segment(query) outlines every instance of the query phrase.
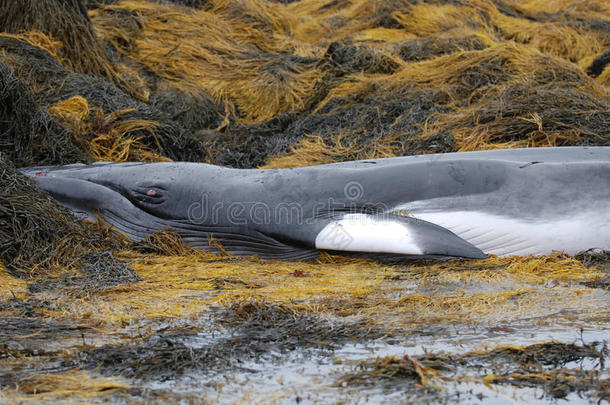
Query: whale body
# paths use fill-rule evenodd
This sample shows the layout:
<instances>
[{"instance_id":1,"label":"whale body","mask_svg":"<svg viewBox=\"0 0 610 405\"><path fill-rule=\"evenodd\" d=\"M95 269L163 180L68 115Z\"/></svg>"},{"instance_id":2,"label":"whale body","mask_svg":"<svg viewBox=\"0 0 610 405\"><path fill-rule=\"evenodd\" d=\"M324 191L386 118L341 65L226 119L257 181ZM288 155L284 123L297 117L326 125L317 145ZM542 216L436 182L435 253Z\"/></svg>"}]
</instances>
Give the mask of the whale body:
<instances>
[{"instance_id":1,"label":"whale body","mask_svg":"<svg viewBox=\"0 0 610 405\"><path fill-rule=\"evenodd\" d=\"M610 249L610 147L562 147L497 150L410 156L339 163L287 169L232 169L200 163L172 162L150 163L101 163L21 169L55 199L84 219L95 220L100 217L118 231L135 240L141 240L159 230L170 229L180 234L186 243L196 248L216 250L219 242L228 253L285 259L303 259L315 257L320 250L416 256L446 256L482 258L487 254L506 255L545 255L557 250L572 254L592 248Z\"/></svg>"}]
</instances>

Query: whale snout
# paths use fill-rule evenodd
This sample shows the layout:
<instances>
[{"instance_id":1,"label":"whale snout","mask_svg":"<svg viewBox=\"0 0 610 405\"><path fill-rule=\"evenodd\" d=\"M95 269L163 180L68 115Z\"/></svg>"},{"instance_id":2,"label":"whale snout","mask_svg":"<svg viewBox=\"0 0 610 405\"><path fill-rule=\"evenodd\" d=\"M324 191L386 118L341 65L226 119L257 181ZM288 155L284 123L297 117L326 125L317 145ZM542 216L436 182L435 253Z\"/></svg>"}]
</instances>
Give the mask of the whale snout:
<instances>
[{"instance_id":1,"label":"whale snout","mask_svg":"<svg viewBox=\"0 0 610 405\"><path fill-rule=\"evenodd\" d=\"M83 219L98 221L98 215L119 231L135 241L139 241L158 230L163 228L162 222L157 218L147 213L135 206L124 196L108 187L85 180L66 176L59 176L52 173L47 173L43 176L37 174L38 172L25 173L35 179L38 186L47 192L53 198Z\"/></svg>"}]
</instances>

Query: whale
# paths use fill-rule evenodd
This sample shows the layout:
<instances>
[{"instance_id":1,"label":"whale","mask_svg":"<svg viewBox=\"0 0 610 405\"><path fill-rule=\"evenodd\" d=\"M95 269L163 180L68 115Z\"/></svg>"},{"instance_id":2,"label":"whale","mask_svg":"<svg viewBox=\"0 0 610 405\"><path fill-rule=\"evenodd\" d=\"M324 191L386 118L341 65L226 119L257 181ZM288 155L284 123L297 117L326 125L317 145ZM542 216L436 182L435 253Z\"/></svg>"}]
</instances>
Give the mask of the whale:
<instances>
[{"instance_id":1,"label":"whale","mask_svg":"<svg viewBox=\"0 0 610 405\"><path fill-rule=\"evenodd\" d=\"M142 163L138 162L81 164L22 168L22 172L34 179L40 188L83 220L104 221L115 230L136 241L141 241L157 231L170 230L179 234L185 243L197 249L274 259L311 259L323 251L371 255L389 255L411 257L446 257L483 258L489 255L547 255L556 250L571 254L590 249L610 249L610 147L551 147L544 148L506 149L421 155L354 161L285 169L236 169L201 163L179 162Z\"/></svg>"}]
</instances>

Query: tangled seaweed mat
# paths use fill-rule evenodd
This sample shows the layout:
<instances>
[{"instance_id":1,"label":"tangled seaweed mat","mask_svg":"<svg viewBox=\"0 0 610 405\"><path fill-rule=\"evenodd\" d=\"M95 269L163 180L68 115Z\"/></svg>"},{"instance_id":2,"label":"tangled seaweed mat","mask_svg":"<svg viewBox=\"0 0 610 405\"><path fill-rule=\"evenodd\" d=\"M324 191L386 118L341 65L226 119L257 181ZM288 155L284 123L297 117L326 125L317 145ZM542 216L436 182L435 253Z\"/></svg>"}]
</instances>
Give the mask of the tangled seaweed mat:
<instances>
[{"instance_id":1,"label":"tangled seaweed mat","mask_svg":"<svg viewBox=\"0 0 610 405\"><path fill-rule=\"evenodd\" d=\"M402 359L390 356L360 362L351 373L344 375L337 383L343 386L372 386L381 385L390 390L416 391L412 398L438 400L437 389L448 383L467 383L477 378L488 386L492 384L509 384L515 387L534 387L542 389L543 395L555 399L565 399L571 393L594 392L592 399L600 402L609 399L608 379L600 378L600 370L596 369L588 370L564 368L568 363L585 359L593 359L602 365L609 354L607 345L583 344L566 344L551 342L526 346L504 346L489 350L472 351L459 356L430 354L416 357L405 355ZM476 377L462 375L469 367ZM554 366L549 370L548 365Z\"/></svg>"},{"instance_id":2,"label":"tangled seaweed mat","mask_svg":"<svg viewBox=\"0 0 610 405\"><path fill-rule=\"evenodd\" d=\"M472 261L456 260L438 263L404 263L386 264L367 260L324 255L316 262L285 262L223 256L193 251L162 234L147 245L158 253L127 250L117 255L138 273L139 280L81 293L74 285L57 283L40 289L0 271L3 283L14 291L1 297L3 353L0 357L0 383L4 389L0 395L9 400L65 398L66 393L82 398L95 397L159 400L162 396L180 400L180 394L167 390L147 392L141 382L174 379L196 369L209 373L231 372L240 362L269 353L280 353L311 346L330 351L344 343L392 337L406 342L421 333L446 334L448 330L463 327L498 328L543 327L596 328L608 324L609 302L607 284L607 270L598 263L608 263L601 256L589 255L578 260L558 253L549 257L500 258ZM559 364L546 371L524 371L501 353L509 349L499 348L484 360L496 364L500 359L509 365L478 377L466 377L481 359L462 353L450 358L439 352L406 365L402 360L376 360L386 365L365 363L363 370L382 367L416 367L413 382L433 391L449 382L428 369L451 370L452 379L469 379L480 383L543 387L551 398L579 390L595 398L606 395L602 376L593 371L580 375L564 374ZM183 342L203 331L222 336L215 344L192 348ZM362 381L362 371L339 380L355 385ZM583 347L582 359L603 349ZM394 378L405 371L390 373Z\"/></svg>"},{"instance_id":3,"label":"tangled seaweed mat","mask_svg":"<svg viewBox=\"0 0 610 405\"><path fill-rule=\"evenodd\" d=\"M73 33L57 22L64 18L55 11L47 20L42 13L31 24L11 23L4 30L25 30L0 37L0 59L14 70L48 109L75 96L86 99L91 113L75 128L62 114L53 116L55 122L73 131L88 159L172 159L205 161L237 167L283 167L323 162L410 154L505 147L609 144L610 101L608 95L608 68L604 51L610 48L610 9L605 1L554 0L549 2L484 0L447 2L303 0L284 5L260 0L191 2L91 1L89 34L96 33L90 45L77 48L64 44ZM96 112L113 119L105 125L118 127L105 138L100 152L119 144L122 153L99 153L101 131L89 131ZM45 10L56 10L57 0L44 0ZM71 103L65 112L78 116L78 103ZM113 85L136 87L138 95ZM71 18L86 24L76 9ZM69 162L74 152L59 159Z\"/></svg>"},{"instance_id":4,"label":"tangled seaweed mat","mask_svg":"<svg viewBox=\"0 0 610 405\"><path fill-rule=\"evenodd\" d=\"M67 274L82 267L90 281L97 270L96 284L103 284L101 280L112 278L115 271L111 271L114 266L118 273L126 273L125 266L114 260L110 251L126 245L125 241L114 235L110 229L104 226L88 225L79 220L67 209L54 200L36 186L35 182L20 173L0 154L0 223L0 259L15 276L32 277L48 275L57 271Z\"/></svg>"}]
</instances>

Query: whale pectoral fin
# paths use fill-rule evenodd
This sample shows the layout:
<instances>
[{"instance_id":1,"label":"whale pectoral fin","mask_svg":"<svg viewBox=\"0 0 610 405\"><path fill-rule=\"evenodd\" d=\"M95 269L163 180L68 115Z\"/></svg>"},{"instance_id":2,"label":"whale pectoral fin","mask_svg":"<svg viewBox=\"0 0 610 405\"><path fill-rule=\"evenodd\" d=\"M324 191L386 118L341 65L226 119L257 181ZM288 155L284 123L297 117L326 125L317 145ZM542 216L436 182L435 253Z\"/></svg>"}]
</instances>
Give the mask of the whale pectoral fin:
<instances>
[{"instance_id":1,"label":"whale pectoral fin","mask_svg":"<svg viewBox=\"0 0 610 405\"><path fill-rule=\"evenodd\" d=\"M406 216L387 214L374 214L351 213L347 214L339 214L334 217L322 220L327 222L315 238L315 247L319 249L354 252L399 254L410 255L432 255L474 258L485 258L486 256L481 250L453 233L447 229L429 222Z\"/></svg>"}]
</instances>

